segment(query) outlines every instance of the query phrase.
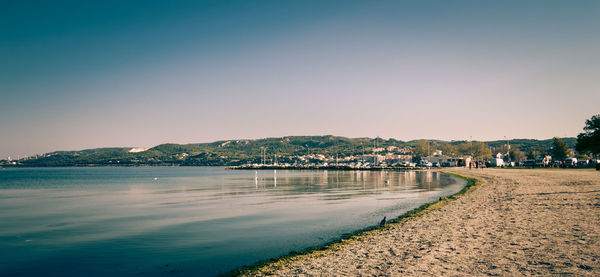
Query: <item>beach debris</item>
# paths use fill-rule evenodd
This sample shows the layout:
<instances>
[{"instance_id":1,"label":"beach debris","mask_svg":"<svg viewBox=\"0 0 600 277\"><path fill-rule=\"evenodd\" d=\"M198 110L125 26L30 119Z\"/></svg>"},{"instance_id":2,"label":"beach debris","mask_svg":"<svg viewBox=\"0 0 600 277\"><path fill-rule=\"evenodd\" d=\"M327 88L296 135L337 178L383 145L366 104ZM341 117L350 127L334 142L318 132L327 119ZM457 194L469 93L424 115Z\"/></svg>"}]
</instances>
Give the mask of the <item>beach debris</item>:
<instances>
[{"instance_id":1,"label":"beach debris","mask_svg":"<svg viewBox=\"0 0 600 277\"><path fill-rule=\"evenodd\" d=\"M379 226L384 226L386 223L386 216L384 216L384 217L379 224Z\"/></svg>"}]
</instances>

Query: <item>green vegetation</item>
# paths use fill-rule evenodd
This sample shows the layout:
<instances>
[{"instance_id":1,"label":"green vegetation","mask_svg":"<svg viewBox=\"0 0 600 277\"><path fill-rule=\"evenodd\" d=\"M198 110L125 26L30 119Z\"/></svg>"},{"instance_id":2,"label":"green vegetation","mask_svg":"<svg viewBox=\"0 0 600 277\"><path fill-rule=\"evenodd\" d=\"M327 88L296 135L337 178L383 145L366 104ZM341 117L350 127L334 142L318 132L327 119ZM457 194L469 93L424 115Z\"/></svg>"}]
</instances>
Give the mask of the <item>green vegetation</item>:
<instances>
[{"instance_id":1,"label":"green vegetation","mask_svg":"<svg viewBox=\"0 0 600 277\"><path fill-rule=\"evenodd\" d=\"M418 140L413 151L413 155L420 158L421 157L425 157L430 155L431 153L431 147L429 142L425 140Z\"/></svg>"},{"instance_id":2,"label":"green vegetation","mask_svg":"<svg viewBox=\"0 0 600 277\"><path fill-rule=\"evenodd\" d=\"M527 152L526 157L529 160L535 160L536 157L540 155L538 151L532 150L531 150Z\"/></svg>"},{"instance_id":3,"label":"green vegetation","mask_svg":"<svg viewBox=\"0 0 600 277\"><path fill-rule=\"evenodd\" d=\"M550 149L550 153L553 159L561 161L568 157L569 154L568 147L562 140L557 137L553 138L552 148Z\"/></svg>"},{"instance_id":4,"label":"green vegetation","mask_svg":"<svg viewBox=\"0 0 600 277\"><path fill-rule=\"evenodd\" d=\"M130 152L131 148L103 148L78 151L59 151L19 160L17 166L176 166L206 166L239 165L251 163L261 163L262 157L261 153L264 148L266 153L264 158L266 163L288 163L292 164L299 161L298 156L322 154L331 157L344 157L352 155L371 154L378 148L378 154L394 153L399 154L409 154L418 153L423 156L430 154L437 150L442 150L445 154L456 156L473 154L476 158L487 158L491 153L490 148L494 152L504 149L507 143L511 144L511 149L517 149L539 153L546 153L552 144L553 140L527 140L521 139L506 141L492 141L488 142L466 141L415 140L406 142L393 139L369 138L349 138L333 136L291 136L289 137L259 139L255 140L233 140L194 144L162 144L141 152L134 153ZM562 138L567 146L571 148L575 146L576 138ZM518 156L519 152L512 152Z\"/></svg>"},{"instance_id":5,"label":"green vegetation","mask_svg":"<svg viewBox=\"0 0 600 277\"><path fill-rule=\"evenodd\" d=\"M472 143L469 147L473 157L477 159L482 159L487 158L491 156L491 151L484 142L476 141L477 142L472 142Z\"/></svg>"},{"instance_id":6,"label":"green vegetation","mask_svg":"<svg viewBox=\"0 0 600 277\"><path fill-rule=\"evenodd\" d=\"M518 149L517 147L512 147L509 152L509 156L512 161L519 161L523 160L525 156L523 152Z\"/></svg>"},{"instance_id":7,"label":"green vegetation","mask_svg":"<svg viewBox=\"0 0 600 277\"><path fill-rule=\"evenodd\" d=\"M586 120L586 125L583 130L585 132L578 134L577 139L576 150L583 153L588 153L598 155L600 154L600 114L591 117L590 119Z\"/></svg>"},{"instance_id":8,"label":"green vegetation","mask_svg":"<svg viewBox=\"0 0 600 277\"><path fill-rule=\"evenodd\" d=\"M516 148L526 153L530 151L536 151L541 154L546 154L552 145L553 139L542 140L528 139L514 139L508 141L504 140L490 141L486 142L488 146L495 150L505 145L510 143L511 149ZM571 137L572 138L559 138L568 145L569 148L574 148L576 143L576 139Z\"/></svg>"}]
</instances>

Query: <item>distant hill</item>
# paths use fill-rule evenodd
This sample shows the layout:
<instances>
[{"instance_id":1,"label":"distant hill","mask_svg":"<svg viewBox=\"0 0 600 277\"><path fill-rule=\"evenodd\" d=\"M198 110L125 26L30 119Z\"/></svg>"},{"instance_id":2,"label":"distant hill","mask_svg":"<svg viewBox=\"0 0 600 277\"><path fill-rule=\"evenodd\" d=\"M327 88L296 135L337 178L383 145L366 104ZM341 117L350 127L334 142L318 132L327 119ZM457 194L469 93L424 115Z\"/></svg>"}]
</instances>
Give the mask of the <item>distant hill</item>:
<instances>
[{"instance_id":1,"label":"distant hill","mask_svg":"<svg viewBox=\"0 0 600 277\"><path fill-rule=\"evenodd\" d=\"M370 154L376 147L382 152L409 153L419 140L401 141L393 139L369 138L350 138L328 135L326 136L294 136L248 140L229 140L207 143L185 144L161 144L146 150L128 147L90 149L78 151L60 151L44 154L36 158L22 159L18 161L18 165L23 166L138 166L149 165L162 166L167 165L198 166L237 165L249 163L260 163L262 159L269 161L276 159L281 163L294 161L294 156L313 154L319 154L342 157L351 155ZM552 140L515 139L507 141L502 140L485 142L491 147L499 147L508 143L513 147L517 147L524 151L538 151L542 153L546 152L550 147ZM460 144L466 141L454 141L428 140L433 148L446 144ZM562 138L569 147L573 148L576 142L576 138ZM265 155L262 155L264 149Z\"/></svg>"},{"instance_id":2,"label":"distant hill","mask_svg":"<svg viewBox=\"0 0 600 277\"><path fill-rule=\"evenodd\" d=\"M515 139L507 141L512 147L516 147L524 152L531 151L538 151L543 153L547 151L551 147L552 143L552 139L543 140L527 139ZM570 148L575 148L576 142L577 144L577 139L573 137L569 137L565 138L560 139L565 142ZM493 147L497 147L508 143L504 140L497 140L495 141L490 141L486 142L489 146Z\"/></svg>"}]
</instances>

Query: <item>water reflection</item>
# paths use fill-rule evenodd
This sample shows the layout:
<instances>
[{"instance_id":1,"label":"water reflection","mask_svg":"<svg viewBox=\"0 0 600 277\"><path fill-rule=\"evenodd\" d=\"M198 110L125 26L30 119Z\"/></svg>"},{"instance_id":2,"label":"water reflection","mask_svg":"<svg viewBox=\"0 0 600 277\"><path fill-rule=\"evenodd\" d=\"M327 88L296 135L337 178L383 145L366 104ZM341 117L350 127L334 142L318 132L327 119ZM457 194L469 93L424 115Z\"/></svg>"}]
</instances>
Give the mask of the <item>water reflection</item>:
<instances>
[{"instance_id":1,"label":"water reflection","mask_svg":"<svg viewBox=\"0 0 600 277\"><path fill-rule=\"evenodd\" d=\"M383 217L393 218L424 203L459 191L465 182L439 172L391 171L281 170L235 171L222 168L72 168L68 169L33 169L3 170L0 174L0 253L4 258L0 260L0 275L106 276L129 276L144 272L144 276L160 276L165 272L157 269L168 263L170 267L178 270L178 276L206 276L224 272L234 267L324 243L347 233L377 224Z\"/></svg>"},{"instance_id":2,"label":"water reflection","mask_svg":"<svg viewBox=\"0 0 600 277\"><path fill-rule=\"evenodd\" d=\"M312 194L329 193L336 193L342 191L346 194L358 196L382 193L389 191L431 191L456 182L456 180L448 176L438 172L426 171L422 172L412 171L399 172L395 171L322 171L318 174L314 174L314 171L280 170L265 170L263 171L254 171L254 181L256 188L260 191L269 195L277 195L286 194L298 196L308 193ZM221 192L227 195L231 193L231 187ZM234 194L239 195L239 191Z\"/></svg>"}]
</instances>

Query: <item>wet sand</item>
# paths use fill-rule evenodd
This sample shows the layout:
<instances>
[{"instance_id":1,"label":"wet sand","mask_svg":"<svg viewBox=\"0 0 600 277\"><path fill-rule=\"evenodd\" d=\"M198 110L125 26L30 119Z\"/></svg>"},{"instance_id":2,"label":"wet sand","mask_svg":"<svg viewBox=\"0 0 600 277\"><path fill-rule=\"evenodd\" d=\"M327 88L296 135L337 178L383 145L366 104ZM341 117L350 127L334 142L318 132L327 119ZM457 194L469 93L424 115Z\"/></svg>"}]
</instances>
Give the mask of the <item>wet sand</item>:
<instances>
[{"instance_id":1,"label":"wet sand","mask_svg":"<svg viewBox=\"0 0 600 277\"><path fill-rule=\"evenodd\" d=\"M283 259L263 266L245 274L251 276L397 276L401 275L420 276L508 275L512 276L531 275L555 275L600 276L600 172L593 170L538 169L534 170L516 169L495 169L473 170L458 168L447 171L462 175L475 177L485 182L456 200L444 201L431 207L417 216L387 226L383 229L367 232L326 249Z\"/></svg>"}]
</instances>

